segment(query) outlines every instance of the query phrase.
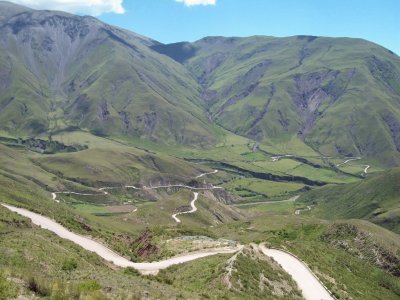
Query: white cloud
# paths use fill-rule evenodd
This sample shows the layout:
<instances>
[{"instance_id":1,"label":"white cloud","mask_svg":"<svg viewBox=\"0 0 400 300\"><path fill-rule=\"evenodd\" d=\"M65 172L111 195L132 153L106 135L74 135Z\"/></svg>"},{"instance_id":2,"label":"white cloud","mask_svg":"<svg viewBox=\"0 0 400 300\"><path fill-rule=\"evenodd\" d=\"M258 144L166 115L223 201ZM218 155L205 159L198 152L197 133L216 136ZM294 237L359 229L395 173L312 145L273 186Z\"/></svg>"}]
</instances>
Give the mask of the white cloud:
<instances>
[{"instance_id":1,"label":"white cloud","mask_svg":"<svg viewBox=\"0 0 400 300\"><path fill-rule=\"evenodd\" d=\"M11 0L15 3L19 4L35 9L40 9L57 10L66 11L72 13L79 13L92 15L97 16L102 14L111 12L119 14L123 14L125 10L122 5L123 0Z\"/></svg>"},{"instance_id":2,"label":"white cloud","mask_svg":"<svg viewBox=\"0 0 400 300\"><path fill-rule=\"evenodd\" d=\"M216 0L175 0L178 2L184 3L186 7L187 6L204 5L204 6L209 5L214 5L216 4Z\"/></svg>"}]
</instances>

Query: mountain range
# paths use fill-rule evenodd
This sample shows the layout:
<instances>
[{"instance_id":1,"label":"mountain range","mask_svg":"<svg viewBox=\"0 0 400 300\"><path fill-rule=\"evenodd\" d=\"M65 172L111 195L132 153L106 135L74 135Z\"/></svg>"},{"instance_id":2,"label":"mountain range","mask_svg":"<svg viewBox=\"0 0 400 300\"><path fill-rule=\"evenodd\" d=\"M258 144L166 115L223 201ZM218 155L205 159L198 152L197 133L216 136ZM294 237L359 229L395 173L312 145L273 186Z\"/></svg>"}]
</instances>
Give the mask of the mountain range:
<instances>
[{"instance_id":1,"label":"mountain range","mask_svg":"<svg viewBox=\"0 0 400 300\"><path fill-rule=\"evenodd\" d=\"M165 44L120 28L114 27L88 16L76 16L61 12L32 10L6 2L0 2L0 130L6 135L17 137L29 137L66 131L83 130L100 136L140 138L163 144L178 144L192 147L205 148L218 144L224 132L229 131L262 143L284 143L293 139L307 145L320 154L327 156L370 157L385 166L400 166L400 56L378 45L361 39L300 36L281 38L258 36L244 38L228 37L207 37L193 43L185 42Z\"/></svg>"}]
</instances>

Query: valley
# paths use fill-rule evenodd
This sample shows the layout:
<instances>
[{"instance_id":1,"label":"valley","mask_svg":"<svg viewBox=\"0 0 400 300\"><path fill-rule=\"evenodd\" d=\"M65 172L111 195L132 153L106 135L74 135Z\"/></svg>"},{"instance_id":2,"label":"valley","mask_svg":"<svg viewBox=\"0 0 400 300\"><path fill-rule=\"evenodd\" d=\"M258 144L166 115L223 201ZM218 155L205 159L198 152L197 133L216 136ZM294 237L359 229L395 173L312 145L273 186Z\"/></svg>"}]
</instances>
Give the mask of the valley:
<instances>
[{"instance_id":1,"label":"valley","mask_svg":"<svg viewBox=\"0 0 400 300\"><path fill-rule=\"evenodd\" d=\"M301 233L297 238L301 239L303 245L297 249L289 242L300 233L292 234L305 226L328 228L334 225L310 215L317 212L318 204L313 210L296 215L296 211L306 206L299 198L325 187L342 186L344 182L361 182L365 180L359 175L365 162L352 161L345 164L354 168L354 173L345 173L335 167L336 163L342 163L347 158L335 158L323 168L316 168L289 157L274 162L270 155L258 151L250 152L252 142L238 137L229 139L240 141L228 146L231 150L225 159L212 150L196 150L193 161L187 160L190 149L179 148L174 155L149 146L147 151L123 143L82 133L66 133L61 139L68 145L71 138L87 145L87 149L79 152L52 154L36 154L22 149L17 151L1 145L2 194L3 204L20 207L51 218L71 231L84 236L89 236L123 258L127 265L138 266L149 262L149 267L157 261L167 268L154 277L163 282L166 272L177 273L170 268L186 268L185 264L216 262L222 267L229 257L229 252L234 251L238 245L245 245L245 250L253 242L266 242L268 246L293 252L306 262L321 281L337 296L355 292L331 283L327 278L338 276L340 268L326 272L330 263L319 258L314 262L301 249L311 246L328 247L309 233ZM297 173L294 181L285 181L291 170L299 166L315 169L314 177L307 182L313 183L318 178L316 174L334 174L325 177L324 185L307 185L303 180L309 177L308 172ZM3 217L3 229L7 236L20 229ZM254 261L269 259L241 250L245 253L242 259ZM342 250L329 249L333 255L342 255L348 259L354 255ZM394 237L395 245L383 246L379 251L395 252L398 237ZM364 258L354 257L353 265L358 266L364 264ZM307 162L313 159L313 164L323 165L323 159L307 157ZM57 279L60 275L49 272L45 281ZM171 262L180 262L179 257L184 257L182 266L170 266ZM360 284L358 276L342 279ZM96 281L101 285L106 277L96 276ZM178 281L172 284L170 292L172 298L174 286L179 287ZM114 296L121 291L115 283ZM248 297L256 297L253 292L247 291ZM233 287L225 293L237 293ZM20 194L28 185L29 192ZM260 174L276 175L263 178ZM11 271L7 263L2 266ZM374 169L367 175L374 176ZM152 295L158 294L151 287ZM231 182L242 182L239 186ZM18 260L24 259L16 253ZM106 159L112 154L113 160ZM188 257L197 261L189 262ZM368 268L380 269L372 265ZM77 281L85 281L78 276Z\"/></svg>"}]
</instances>

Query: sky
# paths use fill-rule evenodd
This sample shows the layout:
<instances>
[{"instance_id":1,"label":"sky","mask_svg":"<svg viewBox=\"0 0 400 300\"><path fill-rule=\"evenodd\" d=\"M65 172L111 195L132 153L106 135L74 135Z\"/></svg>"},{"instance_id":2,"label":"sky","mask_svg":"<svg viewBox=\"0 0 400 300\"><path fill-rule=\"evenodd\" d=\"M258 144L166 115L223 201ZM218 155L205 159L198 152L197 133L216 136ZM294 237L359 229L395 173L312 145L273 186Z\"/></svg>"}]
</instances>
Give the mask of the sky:
<instances>
[{"instance_id":1,"label":"sky","mask_svg":"<svg viewBox=\"0 0 400 300\"><path fill-rule=\"evenodd\" d=\"M39 9L55 9L68 11L73 13L93 15L104 21L149 37L164 43L169 43L181 41L194 41L206 36L244 36L259 35L276 36L309 35L340 37L352 37L363 38L379 44L395 52L400 56L400 0L51 0L12 0L13 2Z\"/></svg>"}]
</instances>

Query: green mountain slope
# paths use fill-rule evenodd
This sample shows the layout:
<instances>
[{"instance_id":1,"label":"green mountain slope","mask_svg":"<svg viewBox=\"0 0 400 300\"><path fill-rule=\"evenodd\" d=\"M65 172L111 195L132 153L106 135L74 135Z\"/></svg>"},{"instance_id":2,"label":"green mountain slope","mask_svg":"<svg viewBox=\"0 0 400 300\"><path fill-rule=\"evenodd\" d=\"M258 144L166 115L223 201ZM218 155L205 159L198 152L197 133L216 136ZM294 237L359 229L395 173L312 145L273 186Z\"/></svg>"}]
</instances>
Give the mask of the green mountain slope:
<instances>
[{"instance_id":1,"label":"green mountain slope","mask_svg":"<svg viewBox=\"0 0 400 300\"><path fill-rule=\"evenodd\" d=\"M376 157L387 165L398 165L400 161L399 151L400 147L400 57L382 47L361 39L339 38L329 38L310 36L298 36L282 38L255 36L246 38L207 37L194 43L180 43L168 45L156 45L152 48L171 57L185 65L197 79L203 89L202 97L206 108L215 122L236 133L264 142L283 143L297 137L324 155L333 156L338 155Z\"/></svg>"},{"instance_id":2,"label":"green mountain slope","mask_svg":"<svg viewBox=\"0 0 400 300\"><path fill-rule=\"evenodd\" d=\"M266 144L303 143L326 156L361 156L375 159L386 167L400 165L400 58L389 50L364 40L359 39L300 36L281 38L257 36L245 38L208 37L193 43L179 43L164 45L145 37L103 23L92 17L81 17L59 12L29 10L6 2L1 2L0 26L0 129L15 136L27 136L56 133L63 130L85 129L99 135L145 138L157 143L190 145L204 147L213 145L220 140L218 126Z\"/></svg>"},{"instance_id":3,"label":"green mountain slope","mask_svg":"<svg viewBox=\"0 0 400 300\"><path fill-rule=\"evenodd\" d=\"M135 34L103 23L92 17L81 17L59 12L27 10L21 13L20 7L1 1L0 10L8 12L0 20L0 128L16 136L24 136L79 127L101 135L123 135L147 138L156 142L187 144L206 146L212 144L216 141L215 131L208 121L199 105L199 91L196 83L184 67L171 59L147 48L157 42Z\"/></svg>"},{"instance_id":4,"label":"green mountain slope","mask_svg":"<svg viewBox=\"0 0 400 300\"><path fill-rule=\"evenodd\" d=\"M316 205L312 212L317 215L327 219L350 218L366 219L399 233L400 229L400 168L396 168L370 177L363 181L358 182L345 185L325 187L311 191L303 195L299 200L307 204L314 204Z\"/></svg>"}]
</instances>

